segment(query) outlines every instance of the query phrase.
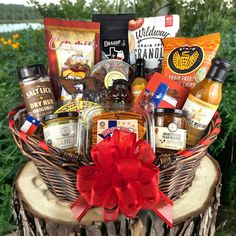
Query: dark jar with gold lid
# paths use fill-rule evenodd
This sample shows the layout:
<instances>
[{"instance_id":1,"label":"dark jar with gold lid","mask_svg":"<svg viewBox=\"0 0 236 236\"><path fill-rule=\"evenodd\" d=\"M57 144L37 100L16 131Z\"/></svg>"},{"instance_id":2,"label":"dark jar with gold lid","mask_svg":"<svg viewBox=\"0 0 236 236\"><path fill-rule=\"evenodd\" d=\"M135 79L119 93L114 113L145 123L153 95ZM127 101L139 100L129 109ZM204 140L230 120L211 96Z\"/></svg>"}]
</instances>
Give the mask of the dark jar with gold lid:
<instances>
[{"instance_id":1,"label":"dark jar with gold lid","mask_svg":"<svg viewBox=\"0 0 236 236\"><path fill-rule=\"evenodd\" d=\"M52 113L54 109L55 100L52 88L50 79L45 68L43 64L33 64L35 65L30 65L23 67L17 69L18 77L20 81L20 86L23 96L26 107L27 112L36 119L41 120L45 116Z\"/></svg>"},{"instance_id":2,"label":"dark jar with gold lid","mask_svg":"<svg viewBox=\"0 0 236 236\"><path fill-rule=\"evenodd\" d=\"M154 114L154 121L155 145L156 153L173 153L177 152L186 148L186 136L187 132L186 113L185 111L179 109L165 108L156 108Z\"/></svg>"}]
</instances>

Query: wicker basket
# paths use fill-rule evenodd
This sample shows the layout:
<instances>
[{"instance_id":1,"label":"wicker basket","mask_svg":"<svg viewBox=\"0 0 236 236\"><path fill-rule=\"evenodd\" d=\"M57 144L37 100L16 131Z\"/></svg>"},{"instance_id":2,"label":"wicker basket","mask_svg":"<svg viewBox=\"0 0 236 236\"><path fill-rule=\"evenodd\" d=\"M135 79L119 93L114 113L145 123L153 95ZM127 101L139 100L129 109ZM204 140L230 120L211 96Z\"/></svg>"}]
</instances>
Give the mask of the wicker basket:
<instances>
[{"instance_id":1,"label":"wicker basket","mask_svg":"<svg viewBox=\"0 0 236 236\"><path fill-rule=\"evenodd\" d=\"M89 161L83 155L75 155L48 145L45 142L35 135L29 136L25 135L20 129L25 120L25 113L26 113L24 105L21 105L9 113L8 117L9 121L9 127L16 143L21 150L24 156L25 156L34 162L38 170L49 190L61 200L69 202L72 202L76 200L79 194L76 187L76 172L79 167L89 164ZM217 137L220 131L221 121L218 111L213 118L209 126L208 133L196 146L182 151L174 155L164 154L155 159L154 163L161 168L159 187L164 193L173 200L180 196L190 187L197 168L200 163L201 159L206 153L208 148Z\"/></svg>"}]
</instances>

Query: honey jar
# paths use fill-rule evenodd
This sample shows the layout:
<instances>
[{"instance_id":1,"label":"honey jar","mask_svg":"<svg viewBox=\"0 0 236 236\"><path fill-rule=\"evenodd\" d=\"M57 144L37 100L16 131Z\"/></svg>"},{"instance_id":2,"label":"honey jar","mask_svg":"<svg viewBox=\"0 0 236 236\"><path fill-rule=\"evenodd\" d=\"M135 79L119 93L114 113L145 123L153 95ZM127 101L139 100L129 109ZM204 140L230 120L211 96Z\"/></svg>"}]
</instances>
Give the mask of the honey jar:
<instances>
[{"instance_id":1,"label":"honey jar","mask_svg":"<svg viewBox=\"0 0 236 236\"><path fill-rule=\"evenodd\" d=\"M47 144L51 145L58 148L66 150L70 152L76 152L77 150L77 139L78 117L78 113L76 112L66 112L62 113L57 113L45 116L43 119L44 126L43 127L44 138Z\"/></svg>"},{"instance_id":2,"label":"honey jar","mask_svg":"<svg viewBox=\"0 0 236 236\"><path fill-rule=\"evenodd\" d=\"M187 130L186 115L187 115L185 111L177 109L165 108L157 108L154 113L154 123L155 143L156 153L173 153L177 152L186 148L186 138Z\"/></svg>"}]
</instances>

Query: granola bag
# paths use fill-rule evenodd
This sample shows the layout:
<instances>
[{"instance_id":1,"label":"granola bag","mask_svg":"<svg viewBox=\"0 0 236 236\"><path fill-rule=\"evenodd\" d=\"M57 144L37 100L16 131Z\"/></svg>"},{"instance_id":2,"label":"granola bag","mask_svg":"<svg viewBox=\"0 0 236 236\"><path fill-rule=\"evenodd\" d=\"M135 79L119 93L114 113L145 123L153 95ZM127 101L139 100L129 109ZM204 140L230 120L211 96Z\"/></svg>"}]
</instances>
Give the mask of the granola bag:
<instances>
[{"instance_id":1,"label":"granola bag","mask_svg":"<svg viewBox=\"0 0 236 236\"><path fill-rule=\"evenodd\" d=\"M178 82L181 85L189 89L190 89L197 83L204 79L207 73L212 61L216 54L220 44L220 33L216 33L212 34L194 38L175 38L163 39L164 49L165 54L163 64L163 69L162 73L167 77Z\"/></svg>"},{"instance_id":2,"label":"granola bag","mask_svg":"<svg viewBox=\"0 0 236 236\"><path fill-rule=\"evenodd\" d=\"M92 66L99 61L99 50L100 28L100 23L96 22L89 22L66 20L62 20L51 18L45 18L44 22L46 37L46 44L48 55L48 60L50 76L54 78L53 83L54 89L57 99L61 97L61 100L69 100L73 98L77 98L74 96L76 89L80 95L84 87L75 81L83 79L90 68Z\"/></svg>"},{"instance_id":3,"label":"granola bag","mask_svg":"<svg viewBox=\"0 0 236 236\"><path fill-rule=\"evenodd\" d=\"M136 59L140 58L145 59L145 67L148 71L153 69L160 70L162 62L164 56L163 45L161 39L169 37L174 37L177 32L179 28L179 15L170 15L166 16L159 16L155 17L141 18L134 20L130 20L128 25L129 33L129 40L130 62L131 64L135 64Z\"/></svg>"}]
</instances>

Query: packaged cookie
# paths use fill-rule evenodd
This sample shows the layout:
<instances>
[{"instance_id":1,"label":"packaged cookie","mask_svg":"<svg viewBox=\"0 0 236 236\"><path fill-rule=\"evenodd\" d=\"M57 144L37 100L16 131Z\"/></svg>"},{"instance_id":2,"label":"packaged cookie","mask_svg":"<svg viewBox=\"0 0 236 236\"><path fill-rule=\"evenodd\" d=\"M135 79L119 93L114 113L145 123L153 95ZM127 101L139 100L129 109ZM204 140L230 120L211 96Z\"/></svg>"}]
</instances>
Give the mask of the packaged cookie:
<instances>
[{"instance_id":1,"label":"packaged cookie","mask_svg":"<svg viewBox=\"0 0 236 236\"><path fill-rule=\"evenodd\" d=\"M75 87L73 81L83 79L88 71L95 63L99 61L99 51L100 23L96 22L89 22L65 20L61 20L52 18L45 18L44 22L46 37L46 44L48 55L48 60L50 76L54 78L54 87L57 98L60 98L62 92L62 100L70 99L71 93L73 91L72 87L76 90L81 90L82 86ZM59 78L63 78L63 80L58 83Z\"/></svg>"},{"instance_id":2,"label":"packaged cookie","mask_svg":"<svg viewBox=\"0 0 236 236\"><path fill-rule=\"evenodd\" d=\"M129 33L129 41L130 61L131 65L135 63L136 59L141 58L145 59L145 67L148 72L153 69L157 70L160 69L162 61L164 56L163 45L161 39L170 37L174 37L177 32L179 28L179 15L169 15L167 16L161 16L145 18L141 18L134 20L130 20L128 25Z\"/></svg>"},{"instance_id":3,"label":"packaged cookie","mask_svg":"<svg viewBox=\"0 0 236 236\"><path fill-rule=\"evenodd\" d=\"M181 85L186 88L191 89L197 83L204 79L210 67L212 59L214 58L216 54L220 44L220 33L216 33L212 34L194 38L173 38L163 39L164 49L165 53L164 57L162 73L168 78L176 81Z\"/></svg>"},{"instance_id":4,"label":"packaged cookie","mask_svg":"<svg viewBox=\"0 0 236 236\"><path fill-rule=\"evenodd\" d=\"M85 149L87 150L87 154L89 155L89 151L93 146L101 141L108 136L111 136L115 129L124 130L136 133L137 140L144 139L148 141L154 149L154 140L152 140L153 134L150 132L153 132L152 125L153 125L152 120L147 114L146 112L139 107L136 107L131 110L130 108L126 107L126 109L121 109L114 106L109 108L105 107L98 107L92 108L84 114L85 136L84 141L85 139Z\"/></svg>"}]
</instances>

